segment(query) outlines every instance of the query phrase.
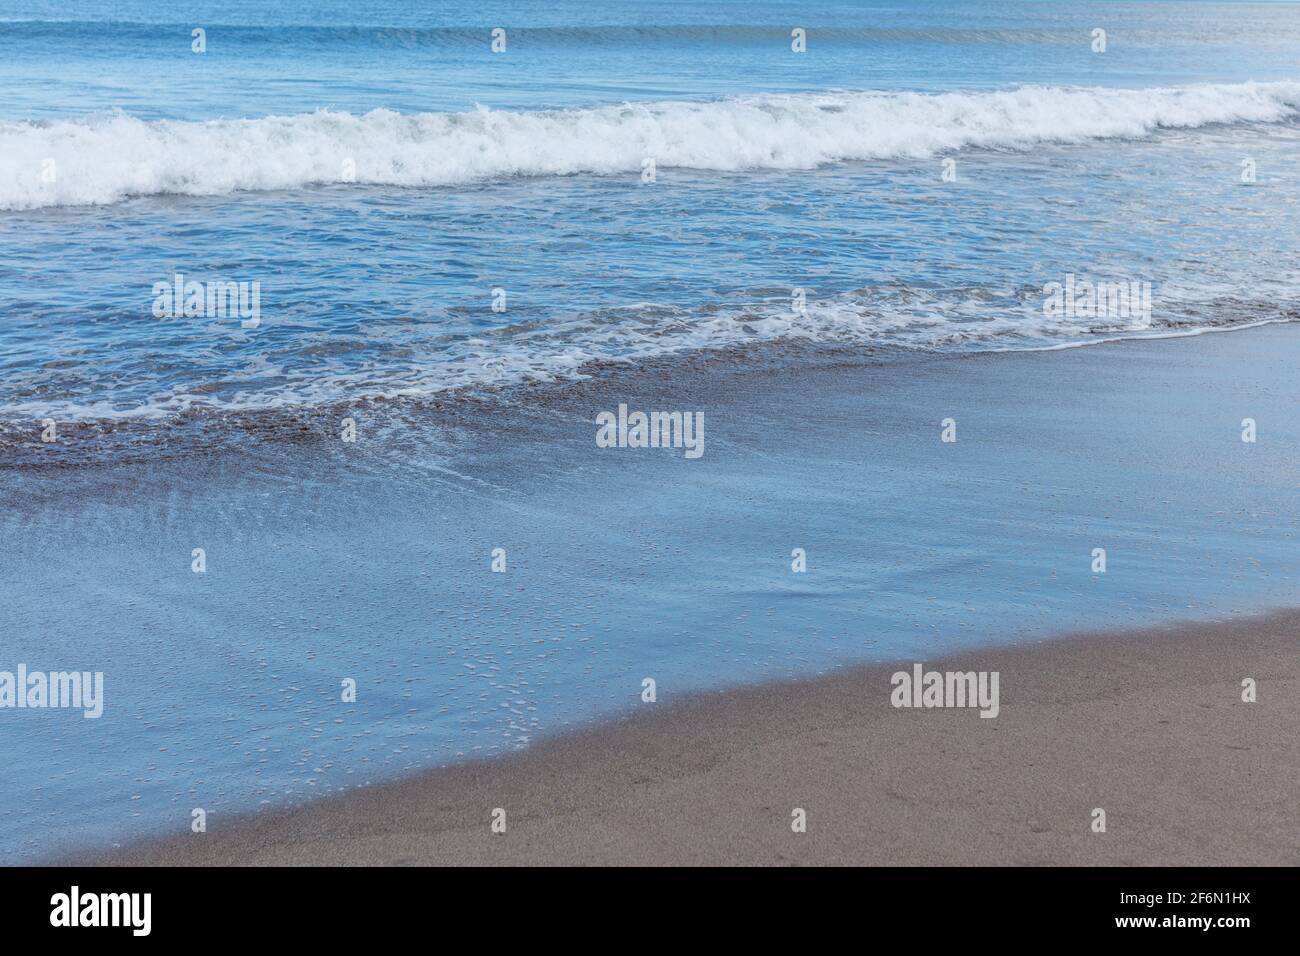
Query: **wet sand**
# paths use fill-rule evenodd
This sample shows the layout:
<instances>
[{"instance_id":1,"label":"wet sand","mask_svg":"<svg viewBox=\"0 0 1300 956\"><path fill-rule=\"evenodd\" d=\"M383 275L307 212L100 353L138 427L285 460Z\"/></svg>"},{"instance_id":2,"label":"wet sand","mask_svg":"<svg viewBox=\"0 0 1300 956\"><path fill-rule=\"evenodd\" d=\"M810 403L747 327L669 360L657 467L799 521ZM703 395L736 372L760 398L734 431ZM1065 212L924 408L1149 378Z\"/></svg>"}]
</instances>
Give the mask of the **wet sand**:
<instances>
[{"instance_id":1,"label":"wet sand","mask_svg":"<svg viewBox=\"0 0 1300 956\"><path fill-rule=\"evenodd\" d=\"M748 864L997 865L1294 865L1300 862L1300 698L1297 693L1300 611L1265 617L1109 634L1079 635L1035 645L988 649L925 662L927 669L999 671L999 715L987 720L974 709L906 709L890 705L890 674L913 663L845 669L821 679L757 686L650 705L620 721L542 742L522 754L460 766L236 822L211 821L210 831L137 844L95 862L180 865ZM1242 679L1257 681L1257 702L1242 702ZM807 832L792 832L793 809L806 811ZM1106 810L1106 833L1092 832L1094 808ZM490 829L495 808L505 809L505 833Z\"/></svg>"},{"instance_id":2,"label":"wet sand","mask_svg":"<svg viewBox=\"0 0 1300 956\"><path fill-rule=\"evenodd\" d=\"M1248 621L1268 609L1293 607L1300 566L1297 472L1300 322L1221 334L1042 353L911 357L831 353L704 356L654 370L639 366L489 404L465 401L362 415L364 440L252 438L241 452L168 457L119 466L10 471L0 476L13 507L0 512L0 582L7 596L6 661L105 672L103 719L27 711L4 745L9 773L0 803L0 856L15 861L82 859L179 833L163 857L260 861L1005 861L1273 859L1288 852L1296 779L1283 737L1240 740L1280 715L1276 689L1222 717L1248 665L1233 656L1279 635L1234 623L1218 656L1174 638L1142 668L1104 649L1089 657L1047 646L1064 634L1134 632L1176 621ZM998 718L889 709L886 680L869 672L775 690L772 684L844 674L843 667L959 659L981 647L1031 647L996 653L1004 705ZM596 415L626 402L631 408L703 411L708 451L693 461L677 449L605 449L594 443ZM1285 669L1294 654L1284 643L1251 666ZM1105 843L1086 829L1094 806L1110 815ZM791 844L790 810L806 808L810 829ZM491 837L487 822L494 807L507 809L507 834ZM206 809L210 833L189 835L193 807ZM639 701L644 676L659 684L655 708ZM496 547L509 551L508 573L489 569ZM959 442L941 442L940 423L957 420ZM793 548L807 549L807 573L792 572ZM206 548L207 572L191 571L194 547ZM1258 422L1258 442L1241 440L1245 417ZM1092 570L1096 548L1107 550L1107 573ZM709 697L728 686L766 689Z\"/></svg>"}]
</instances>

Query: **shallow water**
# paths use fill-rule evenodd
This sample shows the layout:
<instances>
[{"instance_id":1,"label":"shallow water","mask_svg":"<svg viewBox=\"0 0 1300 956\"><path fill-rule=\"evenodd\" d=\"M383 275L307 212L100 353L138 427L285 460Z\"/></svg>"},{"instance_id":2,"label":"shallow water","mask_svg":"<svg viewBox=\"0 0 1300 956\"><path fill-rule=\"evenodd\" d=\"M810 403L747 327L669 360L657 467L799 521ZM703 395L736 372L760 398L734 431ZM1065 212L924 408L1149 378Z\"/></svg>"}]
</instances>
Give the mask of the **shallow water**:
<instances>
[{"instance_id":1,"label":"shallow water","mask_svg":"<svg viewBox=\"0 0 1300 956\"><path fill-rule=\"evenodd\" d=\"M319 434L231 451L117 466L26 470L7 475L0 580L6 595L6 660L105 672L106 708L98 721L74 711L27 711L5 745L9 781L0 808L0 843L10 854L44 855L187 826L192 807L204 807L213 826L237 812L290 802L444 763L499 753L599 716L636 710L646 676L664 704L687 692L875 660L924 659L974 643L1041 640L1063 631L1253 613L1293 602L1297 567L1295 326L1281 326L1180 340L973 359L905 357L859 368L842 352L805 367L664 367L503 405L456 403L422 409L423 427L360 418L361 438L351 446ZM594 415L623 401L643 410L679 406L686 396L705 419L705 455L688 460L679 449L598 449ZM1258 419L1260 442L1241 442L1240 418ZM958 442L940 442L940 421L956 418ZM806 549L808 572L791 573L792 549ZM357 681L357 703L341 703L342 679ZM1092 573L1095 547L1107 549L1107 573ZM506 549L506 573L491 572L493 548ZM206 573L190 571L194 547L206 550Z\"/></svg>"}]
</instances>

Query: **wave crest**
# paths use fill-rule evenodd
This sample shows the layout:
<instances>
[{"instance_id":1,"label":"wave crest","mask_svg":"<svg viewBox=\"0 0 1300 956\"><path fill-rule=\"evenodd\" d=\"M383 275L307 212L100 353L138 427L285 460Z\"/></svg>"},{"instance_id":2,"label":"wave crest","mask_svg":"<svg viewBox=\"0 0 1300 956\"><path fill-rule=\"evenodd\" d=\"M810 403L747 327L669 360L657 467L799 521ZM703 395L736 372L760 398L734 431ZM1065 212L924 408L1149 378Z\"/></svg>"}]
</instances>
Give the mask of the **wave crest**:
<instances>
[{"instance_id":1,"label":"wave crest","mask_svg":"<svg viewBox=\"0 0 1300 956\"><path fill-rule=\"evenodd\" d=\"M579 109L525 112L478 109L470 112L402 114L380 108L360 116L330 111L242 120L148 121L117 113L73 120L0 123L0 210L108 204L143 195L212 195L349 183L416 187L451 185L516 176L611 175L637 173L649 157L659 169L679 167L710 171L809 169L840 161L924 157L969 147L1024 149L1041 142L1076 143L1103 138L1139 138L1162 128L1192 128L1217 123L1274 122L1295 118L1300 104L1300 82L1279 82L1136 90L1026 87L1008 91L940 94L843 92L753 96L710 102L663 101Z\"/></svg>"}]
</instances>

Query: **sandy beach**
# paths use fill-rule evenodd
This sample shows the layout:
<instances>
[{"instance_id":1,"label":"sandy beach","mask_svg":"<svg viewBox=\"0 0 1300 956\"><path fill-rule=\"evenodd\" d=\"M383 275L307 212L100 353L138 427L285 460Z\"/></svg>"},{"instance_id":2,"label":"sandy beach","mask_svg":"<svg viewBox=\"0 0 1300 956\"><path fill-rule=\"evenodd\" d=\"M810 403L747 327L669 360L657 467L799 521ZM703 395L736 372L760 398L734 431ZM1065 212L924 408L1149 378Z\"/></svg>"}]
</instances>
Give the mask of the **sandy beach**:
<instances>
[{"instance_id":1,"label":"sandy beach","mask_svg":"<svg viewBox=\"0 0 1300 956\"><path fill-rule=\"evenodd\" d=\"M927 668L1000 672L1000 709L996 719L980 719L977 709L899 709L890 705L890 666L846 669L826 678L699 695L670 706L657 704L616 723L546 741L520 755L453 768L184 836L134 846L96 862L163 865L456 864L1039 865L1293 865L1300 862L1300 745L1295 734L1300 707L1296 692L1300 612L1244 620L1067 639L925 662ZM506 831L494 834L489 824L495 808L506 810ZM793 808L806 810L807 832L792 832ZM1257 702L1241 700L1245 677L1257 682ZM1106 810L1106 833L1092 832L1095 808Z\"/></svg>"},{"instance_id":2,"label":"sandy beach","mask_svg":"<svg viewBox=\"0 0 1300 956\"><path fill-rule=\"evenodd\" d=\"M620 370L499 407L455 402L416 411L428 428L394 425L350 447L324 437L103 468L12 472L0 580L10 582L11 666L72 662L105 675L103 717L19 711L24 733L9 736L9 814L0 814L0 849L31 863L112 857L122 862L855 863L1287 862L1296 860L1295 623L1259 615L1294 605L1297 324L1287 326L1042 353L856 361L841 355ZM703 410L708 451L699 459L596 446L595 415L620 405ZM890 674L913 665L1000 673L1000 714L890 707ZM940 441L940 421L957 419L960 441ZM1259 702L1240 702L1245 677L1259 681ZM1244 416L1259 421L1259 442L1242 442ZM1090 832L1094 808L1107 811L1107 833ZM807 572L792 571L791 549L807 549ZM507 573L490 570L496 547L509 553ZM793 809L807 811L807 833L791 832ZM506 810L506 833L490 832L493 809ZM191 570L194 547L206 548L207 572ZM657 702L640 700L645 677L656 679ZM206 813L207 833L190 833L194 810Z\"/></svg>"}]
</instances>

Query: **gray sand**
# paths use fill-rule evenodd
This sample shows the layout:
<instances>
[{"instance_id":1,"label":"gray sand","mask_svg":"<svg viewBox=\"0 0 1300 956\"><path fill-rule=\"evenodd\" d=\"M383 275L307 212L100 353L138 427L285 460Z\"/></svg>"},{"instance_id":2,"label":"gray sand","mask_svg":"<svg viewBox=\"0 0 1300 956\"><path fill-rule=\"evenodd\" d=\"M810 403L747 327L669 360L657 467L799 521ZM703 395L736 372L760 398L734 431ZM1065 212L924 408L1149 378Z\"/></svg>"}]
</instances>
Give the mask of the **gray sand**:
<instances>
[{"instance_id":1,"label":"gray sand","mask_svg":"<svg viewBox=\"0 0 1300 956\"><path fill-rule=\"evenodd\" d=\"M1213 654L1171 639L1134 674L1131 647L1100 643L1095 665L1080 651L995 652L1004 697L1002 716L890 710L886 673L707 697L681 707L690 694L835 674L841 665L959 659L980 647L1034 647L1065 633L1136 633L1174 621L1240 621L1297 603L1300 322L1223 334L1042 353L973 356L735 355L619 371L492 408L451 402L346 450L332 439L124 468L21 473L0 523L0 585L9 582L10 661L40 661L57 652L105 670L108 700L103 720L31 721L10 742L0 842L36 859L85 858L140 839L185 835L159 852L255 861L525 860L946 861L1276 859L1289 853L1298 776L1257 725L1291 728L1275 686L1255 706L1236 703L1239 681L1262 663L1232 656L1277 633L1235 624ZM618 406L705 411L709 451L700 459L595 446L594 415ZM535 753L385 786L430 769L542 742ZM630 716L633 724L555 743L566 733ZM190 548L202 543L214 563L204 576L190 573ZM342 792L346 798L286 816L279 808ZM509 573L491 573L487 556L496 545L510 549ZM191 807L207 809L210 834L188 834ZM1110 815L1104 840L1086 829L1094 806ZM507 808L508 833L489 835L491 808ZM639 703L642 677L658 680L659 704ZM792 807L809 811L809 833L789 833ZM809 573L790 572L793 547L808 548ZM939 441L944 417L960 421L958 444ZM355 704L339 699L345 675L363 691ZM238 815L263 807L267 819L232 829ZM1258 443L1241 441L1245 417L1259 421ZM1096 547L1109 553L1107 574L1091 569Z\"/></svg>"},{"instance_id":2,"label":"gray sand","mask_svg":"<svg viewBox=\"0 0 1300 956\"><path fill-rule=\"evenodd\" d=\"M1007 864L1236 865L1300 863L1300 706L1296 681L1300 612L1266 618L1066 639L1035 646L980 651L949 661L927 661L927 668L999 670L1001 714L982 720L975 710L897 710L889 704L891 666L845 670L827 678L702 695L673 705L645 704L643 712L618 723L551 740L513 757L450 768L311 805L130 848L104 862L139 864ZM1258 681L1258 702L1242 703L1241 680ZM791 832L794 807L807 810L807 833ZM491 813L506 809L506 833L490 832ZM1091 832L1092 810L1107 813L1106 833Z\"/></svg>"}]
</instances>

